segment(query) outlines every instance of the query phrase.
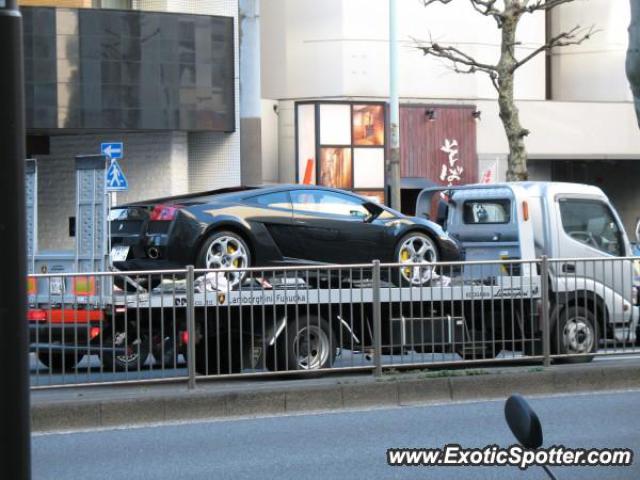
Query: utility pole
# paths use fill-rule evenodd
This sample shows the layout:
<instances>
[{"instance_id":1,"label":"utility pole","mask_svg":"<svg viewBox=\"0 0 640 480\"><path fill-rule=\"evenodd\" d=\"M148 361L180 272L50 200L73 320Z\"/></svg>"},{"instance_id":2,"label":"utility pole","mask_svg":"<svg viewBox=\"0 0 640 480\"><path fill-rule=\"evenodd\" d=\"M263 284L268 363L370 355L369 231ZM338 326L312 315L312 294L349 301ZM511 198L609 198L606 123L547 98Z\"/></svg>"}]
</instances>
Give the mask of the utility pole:
<instances>
[{"instance_id":1,"label":"utility pole","mask_svg":"<svg viewBox=\"0 0 640 480\"><path fill-rule=\"evenodd\" d=\"M0 251L2 255L2 271L0 275L0 367L4 406L0 411L0 474L3 479L26 480L30 478L30 423L28 333L26 318L26 251L24 174L25 148L22 18L17 5L17 0L0 0L0 63L2 70L0 82L0 204L3 208L0 217Z\"/></svg>"},{"instance_id":2,"label":"utility pole","mask_svg":"<svg viewBox=\"0 0 640 480\"><path fill-rule=\"evenodd\" d=\"M390 96L389 100L390 108L390 156L387 167L388 180L390 187L390 204L392 208L400 210L401 206L400 183L400 146L399 113L398 72L398 42L397 33L398 29L397 6L397 0L389 0L389 50Z\"/></svg>"},{"instance_id":3,"label":"utility pole","mask_svg":"<svg viewBox=\"0 0 640 480\"><path fill-rule=\"evenodd\" d=\"M260 0L239 0L239 37L240 113L241 167L241 180L243 185L252 185L261 184L263 180L262 163L261 130L261 103L260 8Z\"/></svg>"}]
</instances>

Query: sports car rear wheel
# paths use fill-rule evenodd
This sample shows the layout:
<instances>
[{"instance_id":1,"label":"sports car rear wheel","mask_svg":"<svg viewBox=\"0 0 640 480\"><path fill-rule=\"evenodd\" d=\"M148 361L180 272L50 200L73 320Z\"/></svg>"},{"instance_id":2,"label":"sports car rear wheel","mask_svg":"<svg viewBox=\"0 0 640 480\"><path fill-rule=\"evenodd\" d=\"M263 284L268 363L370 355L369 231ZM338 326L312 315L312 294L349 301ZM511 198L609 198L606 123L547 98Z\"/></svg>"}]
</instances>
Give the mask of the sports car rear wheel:
<instances>
[{"instance_id":1,"label":"sports car rear wheel","mask_svg":"<svg viewBox=\"0 0 640 480\"><path fill-rule=\"evenodd\" d=\"M228 231L221 231L212 235L206 240L201 249L198 257L197 264L198 268L229 270L225 274L231 288L240 284L246 276L248 272L240 270L251 267L251 256L250 251L246 243L238 234Z\"/></svg>"},{"instance_id":2,"label":"sports car rear wheel","mask_svg":"<svg viewBox=\"0 0 640 480\"><path fill-rule=\"evenodd\" d=\"M392 273L392 282L402 286L420 286L424 285L430 281L433 275L435 269L431 264L438 261L438 251L434 241L426 234L419 232L412 232L401 238L397 245L395 255L397 263L404 264L408 266L401 266L398 270ZM411 264L425 264L425 266L411 266Z\"/></svg>"}]
</instances>

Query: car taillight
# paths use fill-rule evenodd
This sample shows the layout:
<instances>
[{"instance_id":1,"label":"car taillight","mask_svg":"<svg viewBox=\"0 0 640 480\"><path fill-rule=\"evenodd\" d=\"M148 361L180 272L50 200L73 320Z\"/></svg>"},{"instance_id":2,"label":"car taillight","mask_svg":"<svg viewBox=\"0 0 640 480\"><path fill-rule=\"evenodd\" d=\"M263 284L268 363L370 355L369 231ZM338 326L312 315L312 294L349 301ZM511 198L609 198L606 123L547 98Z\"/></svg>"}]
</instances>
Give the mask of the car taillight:
<instances>
[{"instance_id":1,"label":"car taillight","mask_svg":"<svg viewBox=\"0 0 640 480\"><path fill-rule=\"evenodd\" d=\"M179 207L175 206L160 205L156 205L153 209L150 216L150 221L169 221L174 220L177 214Z\"/></svg>"}]
</instances>

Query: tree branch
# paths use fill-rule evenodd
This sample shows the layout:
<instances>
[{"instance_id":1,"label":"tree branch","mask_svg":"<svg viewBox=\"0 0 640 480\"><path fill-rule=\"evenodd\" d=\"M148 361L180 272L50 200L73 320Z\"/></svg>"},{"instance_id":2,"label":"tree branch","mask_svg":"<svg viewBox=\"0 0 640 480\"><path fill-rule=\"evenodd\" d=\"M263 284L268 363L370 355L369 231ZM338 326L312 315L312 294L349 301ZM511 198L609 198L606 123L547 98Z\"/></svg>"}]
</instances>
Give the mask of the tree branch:
<instances>
[{"instance_id":1,"label":"tree branch","mask_svg":"<svg viewBox=\"0 0 640 480\"><path fill-rule=\"evenodd\" d=\"M523 5L523 9L522 12L526 12L531 13L538 11L546 10L550 10L562 4L567 3L573 2L575 0L536 0L533 4L529 5Z\"/></svg>"},{"instance_id":2,"label":"tree branch","mask_svg":"<svg viewBox=\"0 0 640 480\"><path fill-rule=\"evenodd\" d=\"M414 39L418 45L417 48L422 51L425 56L430 55L450 62L453 70L457 73L463 73L470 74L478 72L483 72L488 74L495 88L498 89L497 81L498 75L496 66L489 64L480 62L468 54L457 48L452 46L443 46L431 40L427 43L422 45Z\"/></svg>"},{"instance_id":3,"label":"tree branch","mask_svg":"<svg viewBox=\"0 0 640 480\"><path fill-rule=\"evenodd\" d=\"M485 16L490 16L494 18L499 28L501 27L503 19L503 12L495 7L497 0L468 0L476 11ZM447 4L454 0L422 0L424 7L434 3Z\"/></svg>"},{"instance_id":4,"label":"tree branch","mask_svg":"<svg viewBox=\"0 0 640 480\"><path fill-rule=\"evenodd\" d=\"M578 25L567 32L563 32L551 38L543 45L538 48L522 59L516 62L512 70L513 71L525 64L541 53L545 52L557 47L564 47L574 45L578 45L589 39L593 35L599 31L592 26L587 29L582 28Z\"/></svg>"}]
</instances>

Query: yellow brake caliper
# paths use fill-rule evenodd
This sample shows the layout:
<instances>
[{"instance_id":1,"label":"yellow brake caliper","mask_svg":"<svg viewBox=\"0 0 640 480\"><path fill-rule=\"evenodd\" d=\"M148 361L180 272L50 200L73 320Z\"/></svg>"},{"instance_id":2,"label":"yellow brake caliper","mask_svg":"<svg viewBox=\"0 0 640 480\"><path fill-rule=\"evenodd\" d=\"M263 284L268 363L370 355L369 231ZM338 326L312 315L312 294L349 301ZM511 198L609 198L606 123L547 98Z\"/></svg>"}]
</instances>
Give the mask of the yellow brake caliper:
<instances>
[{"instance_id":1,"label":"yellow brake caliper","mask_svg":"<svg viewBox=\"0 0 640 480\"><path fill-rule=\"evenodd\" d=\"M233 245L229 244L227 246L227 253L232 254L236 252L238 250ZM233 260L233 264L237 269L239 266L239 259L237 258Z\"/></svg>"},{"instance_id":2,"label":"yellow brake caliper","mask_svg":"<svg viewBox=\"0 0 640 480\"><path fill-rule=\"evenodd\" d=\"M405 262L409 260L410 256L409 252L405 249L404 248L401 252L400 257L401 262ZM410 266L403 269L403 270L406 277L410 277L412 273Z\"/></svg>"}]
</instances>

